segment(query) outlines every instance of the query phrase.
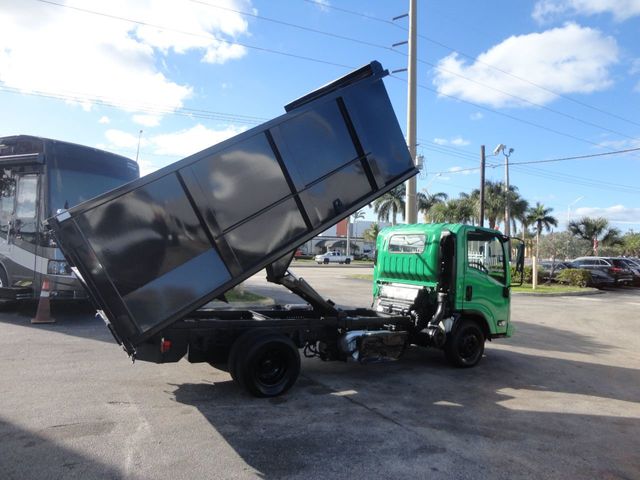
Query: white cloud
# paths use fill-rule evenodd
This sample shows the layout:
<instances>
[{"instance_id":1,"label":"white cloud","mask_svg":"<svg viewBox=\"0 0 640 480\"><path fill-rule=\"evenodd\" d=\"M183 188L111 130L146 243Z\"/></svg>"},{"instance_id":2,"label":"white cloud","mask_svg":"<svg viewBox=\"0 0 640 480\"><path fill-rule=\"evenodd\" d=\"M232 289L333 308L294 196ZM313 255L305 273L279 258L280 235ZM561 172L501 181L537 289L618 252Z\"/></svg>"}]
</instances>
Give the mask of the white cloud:
<instances>
[{"instance_id":1,"label":"white cloud","mask_svg":"<svg viewBox=\"0 0 640 480\"><path fill-rule=\"evenodd\" d=\"M135 134L114 129L110 129L105 132L105 136L112 146L120 148L131 148L136 149L138 144L139 138L141 147L147 146L149 143L147 139L141 136L136 132Z\"/></svg>"},{"instance_id":2,"label":"white cloud","mask_svg":"<svg viewBox=\"0 0 640 480\"><path fill-rule=\"evenodd\" d=\"M466 146L470 144L470 141L465 139L460 136L456 136L449 139L437 137L433 139L433 143L445 146L449 145L458 146Z\"/></svg>"},{"instance_id":3,"label":"white cloud","mask_svg":"<svg viewBox=\"0 0 640 480\"><path fill-rule=\"evenodd\" d=\"M629 223L640 224L640 208L634 207L626 207L623 205L616 205L609 207L582 207L575 210L574 218L586 216L591 217L602 217L607 218L610 222L623 223Z\"/></svg>"},{"instance_id":4,"label":"white cloud","mask_svg":"<svg viewBox=\"0 0 640 480\"><path fill-rule=\"evenodd\" d=\"M608 13L612 15L616 21L623 21L638 15L640 15L640 0L539 0L535 5L531 16L537 21L542 23L552 20L557 17L564 14L581 15L587 16Z\"/></svg>"},{"instance_id":5,"label":"white cloud","mask_svg":"<svg viewBox=\"0 0 640 480\"><path fill-rule=\"evenodd\" d=\"M477 173L478 168L471 168L465 167L465 168L458 166L453 166L455 167L451 167L448 171L452 173L459 173L464 175L468 175Z\"/></svg>"},{"instance_id":6,"label":"white cloud","mask_svg":"<svg viewBox=\"0 0 640 480\"><path fill-rule=\"evenodd\" d=\"M169 0L141 0L134 2L123 0L102 1L98 0L66 0L66 8L36 2L2 2L0 20L0 84L27 92L40 91L61 95L68 100L90 109L98 96L126 111L146 110L145 106L160 106L164 111L181 107L192 94L192 87L170 80L160 69L165 56L171 51L180 54L195 52L206 62L220 63L246 55L244 47L223 42L222 39L232 40L248 32L248 24L239 14L192 3L179 3ZM76 10L88 10L163 26L164 30ZM244 10L250 5L249 0L226 0L217 3L227 7Z\"/></svg>"},{"instance_id":7,"label":"white cloud","mask_svg":"<svg viewBox=\"0 0 640 480\"><path fill-rule=\"evenodd\" d=\"M101 116L99 120L97 121L101 124L109 124L110 122L110 120L108 116Z\"/></svg>"},{"instance_id":8,"label":"white cloud","mask_svg":"<svg viewBox=\"0 0 640 480\"><path fill-rule=\"evenodd\" d=\"M320 10L325 12L329 10L328 6L332 6L329 0L316 0L313 2Z\"/></svg>"},{"instance_id":9,"label":"white cloud","mask_svg":"<svg viewBox=\"0 0 640 480\"><path fill-rule=\"evenodd\" d=\"M475 113L470 114L469 118L474 121L476 121L480 120L484 118L484 115L480 112L473 112Z\"/></svg>"},{"instance_id":10,"label":"white cloud","mask_svg":"<svg viewBox=\"0 0 640 480\"><path fill-rule=\"evenodd\" d=\"M166 155L174 155L185 157L225 140L246 130L246 127L233 126L229 126L221 130L213 130L199 124L191 128L172 133L156 135L150 138L154 153Z\"/></svg>"},{"instance_id":11,"label":"white cloud","mask_svg":"<svg viewBox=\"0 0 640 480\"><path fill-rule=\"evenodd\" d=\"M462 137L459 136L454 138L450 140L451 145L458 146L466 146L470 144L470 141L467 140L462 138Z\"/></svg>"},{"instance_id":12,"label":"white cloud","mask_svg":"<svg viewBox=\"0 0 640 480\"><path fill-rule=\"evenodd\" d=\"M191 128L169 133L150 135L142 135L140 141L141 151L158 155L167 155L182 158L202 150L245 131L247 127L231 126L218 130L211 129L199 124ZM136 149L138 144L138 133L132 133L114 129L110 129L105 132L105 136L110 143L110 147L130 149Z\"/></svg>"},{"instance_id":13,"label":"white cloud","mask_svg":"<svg viewBox=\"0 0 640 480\"><path fill-rule=\"evenodd\" d=\"M141 114L133 115L132 120L136 123L148 127L154 127L160 125L161 116L155 115Z\"/></svg>"},{"instance_id":14,"label":"white cloud","mask_svg":"<svg viewBox=\"0 0 640 480\"><path fill-rule=\"evenodd\" d=\"M618 61L618 47L614 38L605 36L598 30L570 23L544 32L510 37L479 56L475 63L468 64L454 53L439 61L434 83L440 95L449 95L495 107L516 106L529 106L530 104L501 93L498 89L540 104L550 103L556 97L550 91L538 88L532 84L560 93L589 93L607 88L612 84L608 69ZM488 66L494 65L532 83L524 82ZM474 79L477 83L468 81L460 76ZM494 90L482 85L491 85Z\"/></svg>"}]
</instances>

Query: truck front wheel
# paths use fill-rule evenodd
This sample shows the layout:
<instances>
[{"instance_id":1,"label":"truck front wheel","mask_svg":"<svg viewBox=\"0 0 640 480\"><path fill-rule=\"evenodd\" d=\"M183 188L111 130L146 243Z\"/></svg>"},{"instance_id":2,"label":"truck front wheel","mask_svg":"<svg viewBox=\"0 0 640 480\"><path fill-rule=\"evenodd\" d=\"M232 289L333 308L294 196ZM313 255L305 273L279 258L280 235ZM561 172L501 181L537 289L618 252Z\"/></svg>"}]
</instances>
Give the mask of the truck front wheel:
<instances>
[{"instance_id":1,"label":"truck front wheel","mask_svg":"<svg viewBox=\"0 0 640 480\"><path fill-rule=\"evenodd\" d=\"M465 368L474 367L481 359L484 352L485 339L484 334L481 328L476 322L469 320L462 320L462 323L450 333L444 347L445 355L448 361L455 366Z\"/></svg>"},{"instance_id":2,"label":"truck front wheel","mask_svg":"<svg viewBox=\"0 0 640 480\"><path fill-rule=\"evenodd\" d=\"M235 380L254 396L261 397L273 397L283 394L295 384L300 372L300 358L298 349L291 339L284 335L276 333L267 333L249 338L243 343L244 352L238 352L233 360L235 364L231 367L235 375Z\"/></svg>"}]
</instances>

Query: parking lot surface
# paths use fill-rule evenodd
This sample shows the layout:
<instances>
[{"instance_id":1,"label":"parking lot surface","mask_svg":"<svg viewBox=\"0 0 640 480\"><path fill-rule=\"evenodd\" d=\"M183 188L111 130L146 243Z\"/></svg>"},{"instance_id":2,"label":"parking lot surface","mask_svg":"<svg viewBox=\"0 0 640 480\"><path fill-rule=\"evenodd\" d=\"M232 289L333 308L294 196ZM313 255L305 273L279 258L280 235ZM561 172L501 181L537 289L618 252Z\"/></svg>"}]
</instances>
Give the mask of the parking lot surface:
<instances>
[{"instance_id":1,"label":"parking lot surface","mask_svg":"<svg viewBox=\"0 0 640 480\"><path fill-rule=\"evenodd\" d=\"M0 477L8 479L49 479L344 478L576 479L640 479L640 338L638 332L640 289L621 289L586 297L513 297L512 317L517 329L515 337L489 343L483 360L476 369L462 370L449 367L440 352L413 348L396 363L364 365L306 359L299 382L284 396L268 400L252 398L235 386L228 374L204 364L133 364L88 309L54 309L57 324L32 327L28 311L0 312ZM371 283L352 276L371 271L356 265L294 267L322 294L345 306L368 306L371 302ZM284 290L266 284L260 275L248 280L247 287L283 302L300 302Z\"/></svg>"}]
</instances>

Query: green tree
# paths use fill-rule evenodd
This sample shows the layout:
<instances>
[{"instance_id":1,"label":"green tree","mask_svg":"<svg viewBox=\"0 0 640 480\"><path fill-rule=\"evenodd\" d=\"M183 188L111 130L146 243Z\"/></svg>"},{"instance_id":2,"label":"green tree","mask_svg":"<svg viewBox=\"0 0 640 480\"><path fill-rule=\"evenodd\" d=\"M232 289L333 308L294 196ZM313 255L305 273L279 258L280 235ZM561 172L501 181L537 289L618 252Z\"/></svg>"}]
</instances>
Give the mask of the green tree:
<instances>
[{"instance_id":1,"label":"green tree","mask_svg":"<svg viewBox=\"0 0 640 480\"><path fill-rule=\"evenodd\" d=\"M489 228L496 229L498 224L504 220L504 216L506 203L505 187L503 182L485 181L485 216L489 224ZM509 194L510 204L513 208L514 203L520 198L517 192L518 188L514 185L509 185ZM471 196L478 199L480 194L479 189L474 189Z\"/></svg>"},{"instance_id":2,"label":"green tree","mask_svg":"<svg viewBox=\"0 0 640 480\"><path fill-rule=\"evenodd\" d=\"M434 205L427 215L427 219L434 222L442 223L446 222L451 223L472 223L475 219L475 206L472 198L468 196L461 196L460 198L452 199Z\"/></svg>"},{"instance_id":3,"label":"green tree","mask_svg":"<svg viewBox=\"0 0 640 480\"><path fill-rule=\"evenodd\" d=\"M397 219L397 215L400 214L404 220L405 212L405 198L406 188L404 184L402 184L373 201L374 212L376 213L379 221L387 222L391 221L392 225L396 225Z\"/></svg>"},{"instance_id":4,"label":"green tree","mask_svg":"<svg viewBox=\"0 0 640 480\"><path fill-rule=\"evenodd\" d=\"M417 208L419 212L423 213L424 221L427 222L428 216L429 211L436 205L442 203L448 199L448 195L442 192L440 192L433 194L419 192L417 195Z\"/></svg>"},{"instance_id":5,"label":"green tree","mask_svg":"<svg viewBox=\"0 0 640 480\"><path fill-rule=\"evenodd\" d=\"M513 228L514 235L517 230L516 223L520 222L522 229L522 237L524 241L526 231L529 225L528 217L530 208L528 201L520 196L517 192L513 192L513 196L511 197L510 208L510 212Z\"/></svg>"},{"instance_id":6,"label":"green tree","mask_svg":"<svg viewBox=\"0 0 640 480\"><path fill-rule=\"evenodd\" d=\"M614 227L610 227L607 219L602 217L596 218L584 217L579 220L569 222L568 229L574 236L590 241L591 246L590 249L593 254L597 256L599 247L613 246L621 244L620 231Z\"/></svg>"},{"instance_id":7,"label":"green tree","mask_svg":"<svg viewBox=\"0 0 640 480\"><path fill-rule=\"evenodd\" d=\"M380 231L380 227L378 223L373 223L364 231L363 236L364 240L367 241L376 243L375 242Z\"/></svg>"},{"instance_id":8,"label":"green tree","mask_svg":"<svg viewBox=\"0 0 640 480\"><path fill-rule=\"evenodd\" d=\"M527 215L528 223L534 226L536 234L536 256L538 259L539 251L540 236L543 229L550 232L551 226L557 226L558 222L556 218L550 215L553 210L552 208L546 208L539 202L537 202L535 207L530 208Z\"/></svg>"},{"instance_id":9,"label":"green tree","mask_svg":"<svg viewBox=\"0 0 640 480\"><path fill-rule=\"evenodd\" d=\"M636 257L640 256L640 233L636 233L631 230L625 234L622 238L622 244L625 255L630 256Z\"/></svg>"}]
</instances>

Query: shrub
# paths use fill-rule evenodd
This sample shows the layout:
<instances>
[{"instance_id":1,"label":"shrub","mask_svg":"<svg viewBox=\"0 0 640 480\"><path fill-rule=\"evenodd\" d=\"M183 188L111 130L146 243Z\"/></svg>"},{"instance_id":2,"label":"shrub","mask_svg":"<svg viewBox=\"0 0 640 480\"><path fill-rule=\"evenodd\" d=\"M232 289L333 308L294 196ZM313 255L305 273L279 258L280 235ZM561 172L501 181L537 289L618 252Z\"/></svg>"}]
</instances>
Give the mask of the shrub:
<instances>
[{"instance_id":1,"label":"shrub","mask_svg":"<svg viewBox=\"0 0 640 480\"><path fill-rule=\"evenodd\" d=\"M533 270L532 266L528 265L524 267L523 282L528 284L532 283L533 275ZM516 274L515 270L515 266L511 266L511 276L512 282L518 282L520 278L520 273ZM542 283L546 280L544 278L546 273L544 269L538 267L538 283Z\"/></svg>"},{"instance_id":2,"label":"shrub","mask_svg":"<svg viewBox=\"0 0 640 480\"><path fill-rule=\"evenodd\" d=\"M556 280L560 283L565 284L570 286L585 287L590 283L591 279L591 275L589 271L584 269L564 269L557 273Z\"/></svg>"}]
</instances>

